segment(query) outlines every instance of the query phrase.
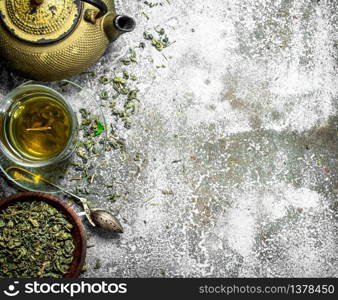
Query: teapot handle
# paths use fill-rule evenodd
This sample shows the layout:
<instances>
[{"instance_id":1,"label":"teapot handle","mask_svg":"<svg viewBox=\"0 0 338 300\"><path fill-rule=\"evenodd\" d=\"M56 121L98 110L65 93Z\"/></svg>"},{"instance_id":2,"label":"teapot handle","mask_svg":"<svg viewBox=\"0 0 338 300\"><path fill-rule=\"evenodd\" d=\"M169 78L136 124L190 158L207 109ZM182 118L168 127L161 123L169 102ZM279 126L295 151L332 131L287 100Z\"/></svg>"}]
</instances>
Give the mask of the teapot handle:
<instances>
[{"instance_id":1,"label":"teapot handle","mask_svg":"<svg viewBox=\"0 0 338 300\"><path fill-rule=\"evenodd\" d=\"M97 15L97 19L98 18L104 15L108 12L108 9L105 3L101 0L82 0L80 1L85 2L90 4L94 6L99 9L100 9L100 13Z\"/></svg>"}]
</instances>

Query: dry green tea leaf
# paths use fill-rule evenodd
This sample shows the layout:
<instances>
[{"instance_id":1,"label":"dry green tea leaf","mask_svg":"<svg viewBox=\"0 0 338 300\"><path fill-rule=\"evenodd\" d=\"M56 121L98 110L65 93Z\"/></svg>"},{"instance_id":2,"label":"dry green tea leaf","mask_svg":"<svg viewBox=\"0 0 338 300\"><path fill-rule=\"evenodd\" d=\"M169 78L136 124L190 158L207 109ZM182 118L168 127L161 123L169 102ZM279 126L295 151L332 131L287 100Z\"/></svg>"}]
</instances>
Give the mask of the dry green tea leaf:
<instances>
[{"instance_id":1,"label":"dry green tea leaf","mask_svg":"<svg viewBox=\"0 0 338 300\"><path fill-rule=\"evenodd\" d=\"M63 214L52 206L42 201L28 201L26 202L19 202L8 207L0 212L0 278L26 278L31 277L60 278L68 272L70 264L73 260L75 246L71 232L72 226Z\"/></svg>"}]
</instances>

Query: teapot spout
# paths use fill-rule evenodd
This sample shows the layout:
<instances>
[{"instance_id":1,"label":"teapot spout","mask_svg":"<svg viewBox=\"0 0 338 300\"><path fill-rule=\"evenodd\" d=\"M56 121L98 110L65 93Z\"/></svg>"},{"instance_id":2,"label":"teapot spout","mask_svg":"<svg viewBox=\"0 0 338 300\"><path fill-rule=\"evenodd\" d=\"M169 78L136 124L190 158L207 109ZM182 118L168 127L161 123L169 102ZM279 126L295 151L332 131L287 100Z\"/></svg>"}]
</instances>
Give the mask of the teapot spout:
<instances>
[{"instance_id":1,"label":"teapot spout","mask_svg":"<svg viewBox=\"0 0 338 300\"><path fill-rule=\"evenodd\" d=\"M136 26L136 23L134 19L130 17L125 15L121 15L115 16L111 14L105 17L104 24L104 29L106 34L111 42L115 40L122 34L133 31Z\"/></svg>"}]
</instances>

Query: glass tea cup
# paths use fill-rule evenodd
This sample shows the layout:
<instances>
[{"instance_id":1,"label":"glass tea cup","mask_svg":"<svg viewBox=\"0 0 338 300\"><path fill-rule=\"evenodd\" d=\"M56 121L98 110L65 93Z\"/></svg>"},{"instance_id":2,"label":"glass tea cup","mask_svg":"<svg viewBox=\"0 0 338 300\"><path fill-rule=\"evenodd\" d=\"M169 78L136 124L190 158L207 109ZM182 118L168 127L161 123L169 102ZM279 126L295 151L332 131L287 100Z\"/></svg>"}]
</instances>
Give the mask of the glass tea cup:
<instances>
[{"instance_id":1,"label":"glass tea cup","mask_svg":"<svg viewBox=\"0 0 338 300\"><path fill-rule=\"evenodd\" d=\"M62 95L50 87L33 82L29 82L16 88L6 95L0 102L0 152L7 160L14 164L26 167L42 167L60 163L66 160L75 150L78 137L78 123L76 115L71 106Z\"/></svg>"}]
</instances>

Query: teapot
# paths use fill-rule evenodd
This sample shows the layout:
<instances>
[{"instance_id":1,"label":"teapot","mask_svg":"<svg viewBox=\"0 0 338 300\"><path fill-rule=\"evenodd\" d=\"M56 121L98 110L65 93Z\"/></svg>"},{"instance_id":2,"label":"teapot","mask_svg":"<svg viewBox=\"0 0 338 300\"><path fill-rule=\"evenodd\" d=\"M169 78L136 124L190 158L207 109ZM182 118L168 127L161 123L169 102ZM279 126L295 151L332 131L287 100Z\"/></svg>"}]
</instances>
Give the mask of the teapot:
<instances>
[{"instance_id":1,"label":"teapot","mask_svg":"<svg viewBox=\"0 0 338 300\"><path fill-rule=\"evenodd\" d=\"M86 70L102 56L110 43L117 39L121 34L132 31L135 27L135 20L128 16L116 14L115 7L113 0L0 0L0 57L5 60L9 67L25 77L39 81L55 81L70 77Z\"/></svg>"}]
</instances>

